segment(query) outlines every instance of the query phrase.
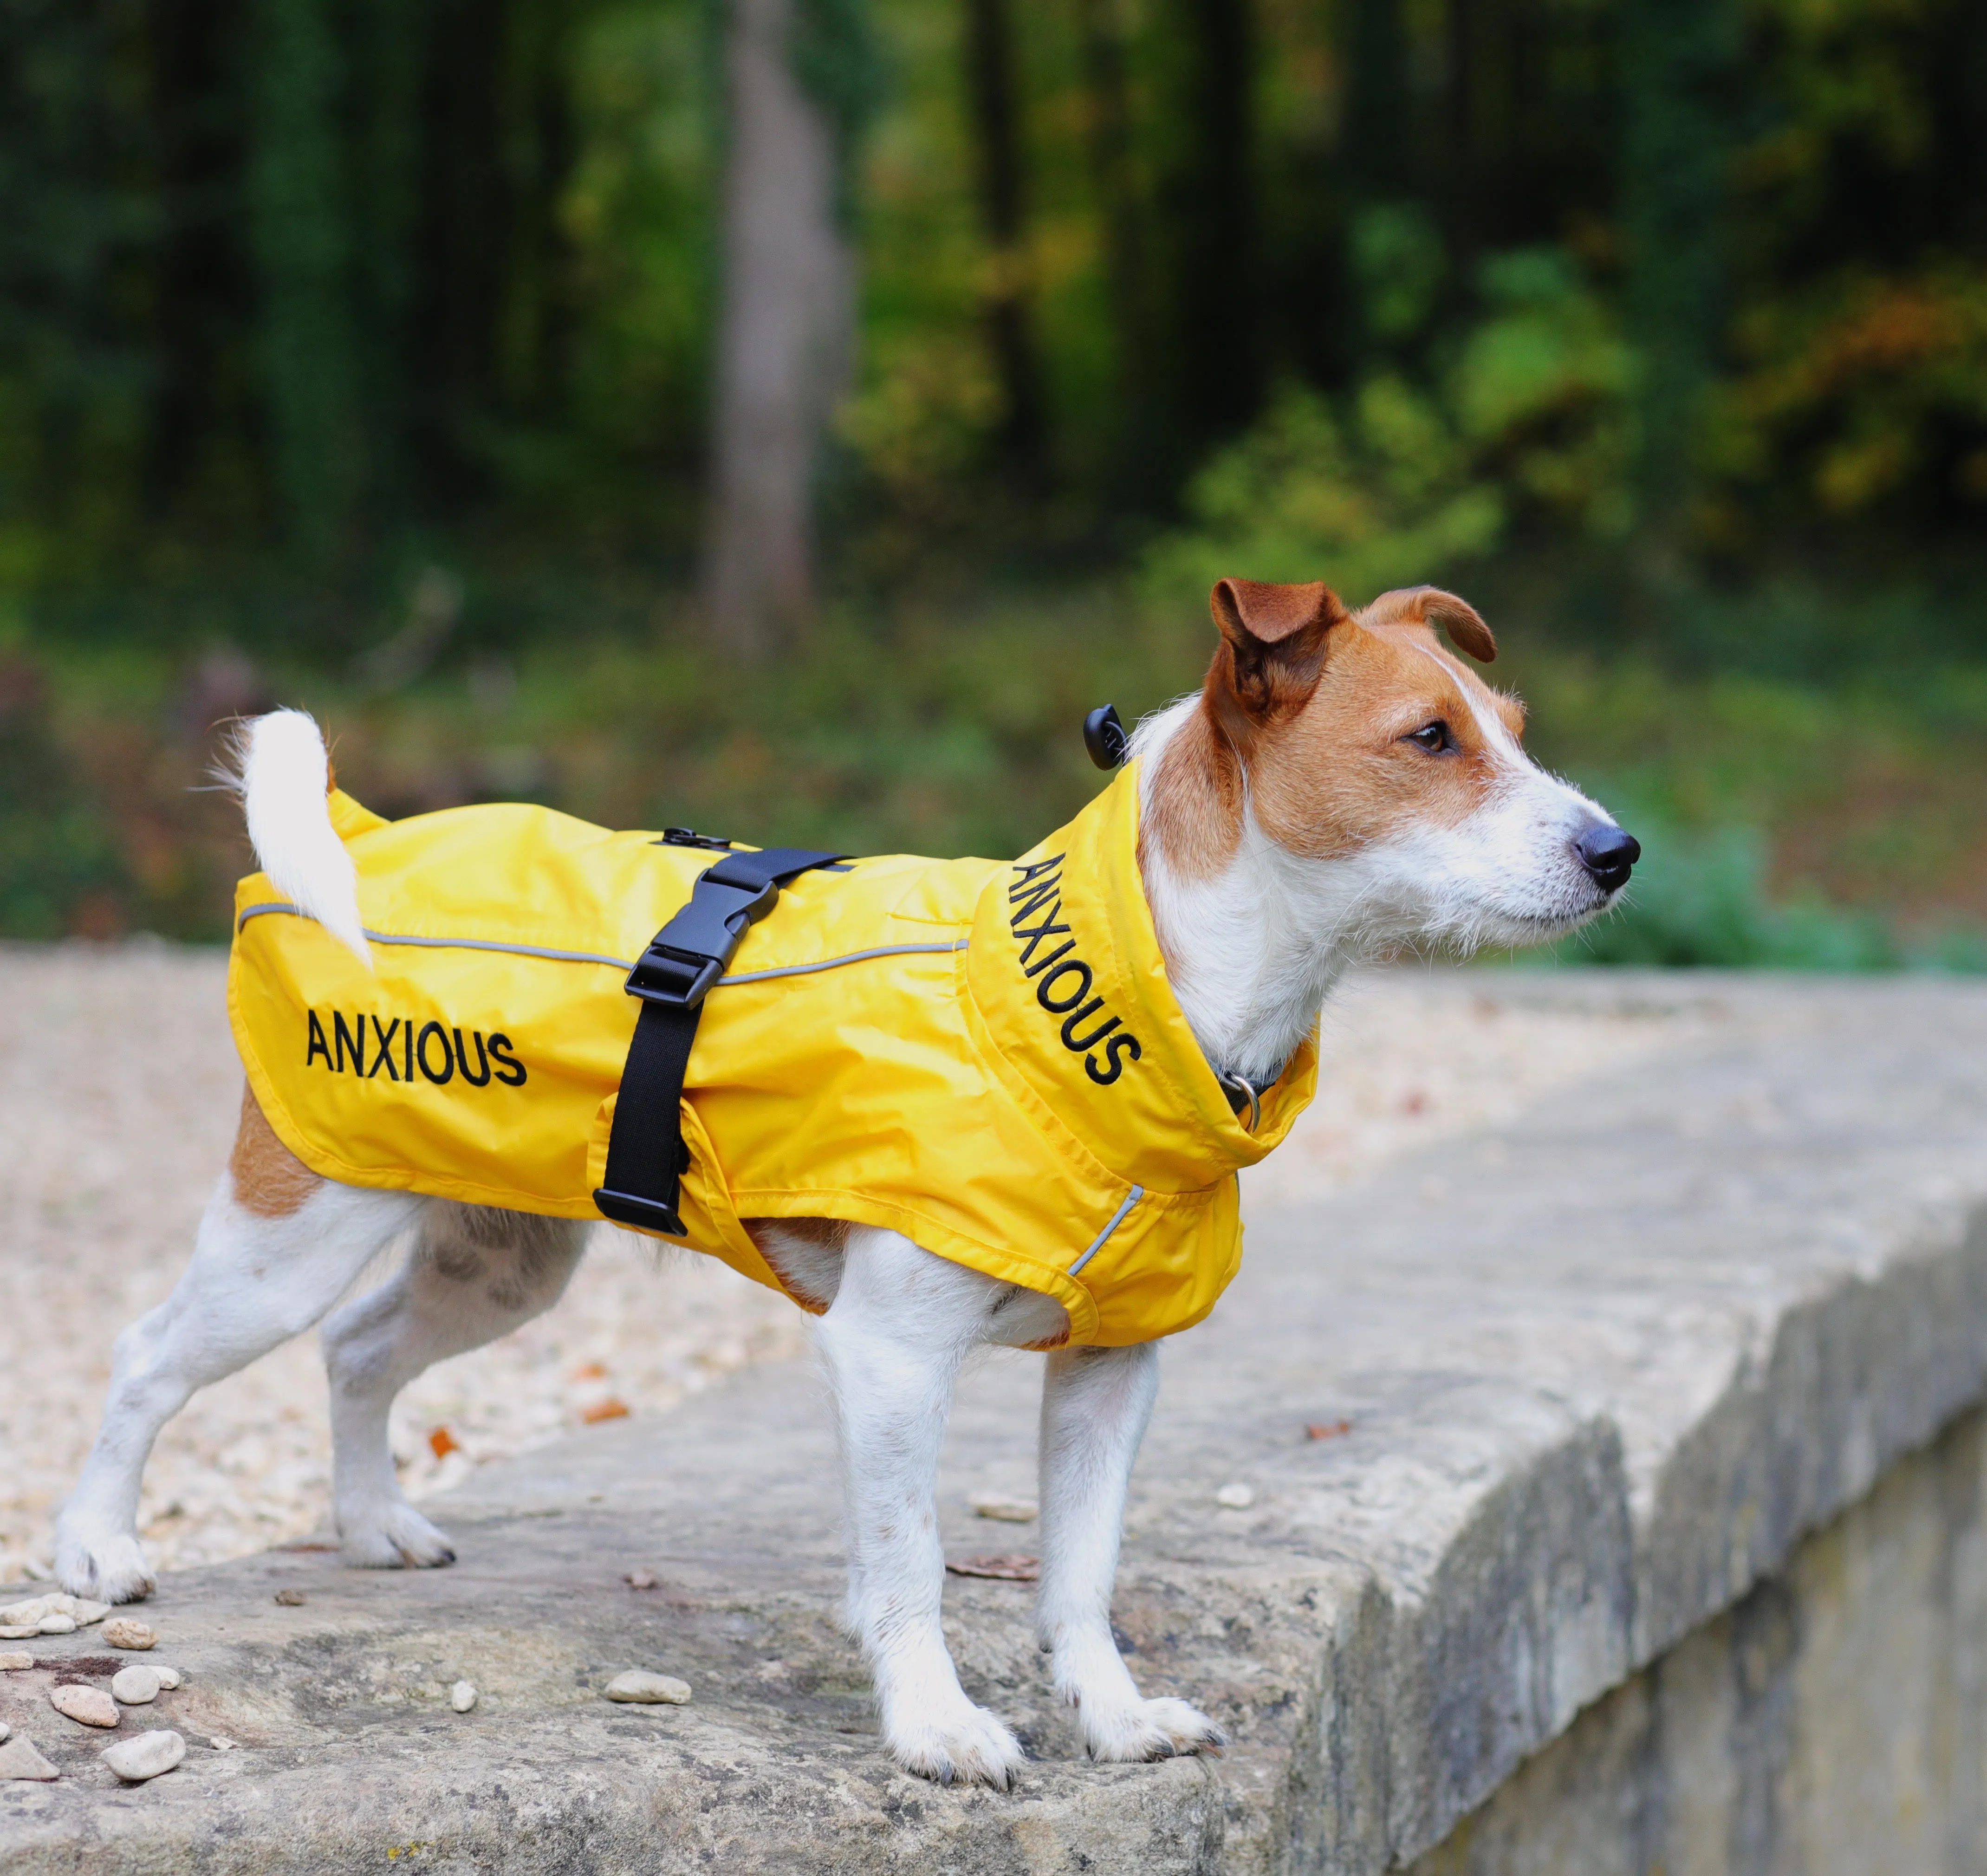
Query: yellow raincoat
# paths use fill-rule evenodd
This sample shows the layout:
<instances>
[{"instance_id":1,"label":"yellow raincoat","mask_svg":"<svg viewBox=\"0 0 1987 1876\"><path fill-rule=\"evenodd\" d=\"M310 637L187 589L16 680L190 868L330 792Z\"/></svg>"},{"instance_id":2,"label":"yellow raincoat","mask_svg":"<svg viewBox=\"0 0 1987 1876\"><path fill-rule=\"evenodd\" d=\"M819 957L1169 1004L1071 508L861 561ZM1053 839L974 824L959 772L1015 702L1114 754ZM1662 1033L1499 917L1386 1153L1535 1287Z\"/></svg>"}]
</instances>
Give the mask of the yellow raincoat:
<instances>
[{"instance_id":1,"label":"yellow raincoat","mask_svg":"<svg viewBox=\"0 0 1987 1876\"><path fill-rule=\"evenodd\" d=\"M1137 777L1128 768L1067 826L1014 863L884 856L793 880L707 997L686 1080L680 1125L692 1158L679 1199L687 1242L764 1284L781 1287L740 1223L748 1217L831 1217L898 1230L929 1250L1063 1302L1074 1344L1130 1345L1181 1330L1205 1316L1238 1267L1241 1240L1235 1172L1280 1142L1315 1087L1315 1048L1307 1041L1245 1129L1203 1059L1168 984L1137 868ZM389 823L335 792L332 818L355 863L373 972L256 874L238 887L228 995L234 1031L255 1098L279 1137L314 1171L340 1181L571 1218L595 1218L617 1091L639 1007L622 980L714 855L525 805L474 806Z\"/></svg>"}]
</instances>

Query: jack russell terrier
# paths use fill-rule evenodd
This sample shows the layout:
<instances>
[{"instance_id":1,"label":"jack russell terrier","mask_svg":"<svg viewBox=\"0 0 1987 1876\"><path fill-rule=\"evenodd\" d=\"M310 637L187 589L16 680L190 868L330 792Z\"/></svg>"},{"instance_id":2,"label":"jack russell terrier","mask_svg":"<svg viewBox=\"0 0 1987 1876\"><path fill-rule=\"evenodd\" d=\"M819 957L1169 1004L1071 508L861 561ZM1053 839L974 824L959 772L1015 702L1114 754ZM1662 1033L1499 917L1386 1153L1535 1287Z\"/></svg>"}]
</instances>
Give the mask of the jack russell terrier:
<instances>
[{"instance_id":1,"label":"jack russell terrier","mask_svg":"<svg viewBox=\"0 0 1987 1876\"><path fill-rule=\"evenodd\" d=\"M103 1427L58 1526L57 1574L73 1593L124 1602L153 1587L135 1528L142 1469L159 1430L192 1394L320 1321L331 1391L336 1522L348 1561L383 1568L451 1562L450 1540L401 1496L386 1440L390 1403L427 1366L515 1328L557 1300L602 1216L713 1253L814 1311L841 1437L850 1567L847 1620L872 1667L885 1741L900 1764L926 1776L1010 1787L1023 1763L1014 1734L963 1693L943 1638L934 1476L956 1375L983 1344L1044 1350L1038 1635L1094 1760L1133 1762L1220 1747L1219 1729L1183 1700L1142 1697L1115 1645L1109 1617L1126 1486L1157 1390L1159 1341L1205 1315L1240 1262L1236 1172L1280 1141L1314 1088L1320 1007L1351 963L1412 946L1525 945L1569 932L1615 903L1640 849L1601 808L1524 754L1521 712L1436 640L1487 662L1496 643L1473 608L1433 588L1392 592L1353 613L1326 586L1224 580L1211 596L1220 640L1202 690L1141 724L1122 771L1074 821L1013 864L740 850L691 833L609 833L539 808L480 806L386 823L334 789L317 726L294 711L259 718L242 735L240 783L261 872L238 895L229 1011L249 1078L236 1144L174 1294L120 1336ZM404 1237L410 1253L384 1285L337 1307L373 1257Z\"/></svg>"}]
</instances>

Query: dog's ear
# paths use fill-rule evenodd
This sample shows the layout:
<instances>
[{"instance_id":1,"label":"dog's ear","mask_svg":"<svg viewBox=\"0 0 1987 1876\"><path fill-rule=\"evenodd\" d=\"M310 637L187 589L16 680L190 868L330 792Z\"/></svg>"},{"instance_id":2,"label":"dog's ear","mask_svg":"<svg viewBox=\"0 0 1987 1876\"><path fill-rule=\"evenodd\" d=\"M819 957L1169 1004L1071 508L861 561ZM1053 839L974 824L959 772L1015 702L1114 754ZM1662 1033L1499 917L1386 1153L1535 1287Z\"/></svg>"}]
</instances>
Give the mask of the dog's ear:
<instances>
[{"instance_id":1,"label":"dog's ear","mask_svg":"<svg viewBox=\"0 0 1987 1876\"><path fill-rule=\"evenodd\" d=\"M1223 639L1209 678L1227 693L1247 719L1266 721L1300 705L1314 687L1324 661L1327 634L1350 615L1341 599L1322 582L1283 585L1228 578L1216 582L1211 592L1210 609Z\"/></svg>"},{"instance_id":2,"label":"dog's ear","mask_svg":"<svg viewBox=\"0 0 1987 1876\"><path fill-rule=\"evenodd\" d=\"M1362 611L1361 617L1369 623L1382 624L1404 620L1422 623L1440 623L1458 648L1479 661L1488 663L1496 658L1497 646L1490 629L1473 608L1456 595L1429 586L1391 591L1381 596Z\"/></svg>"}]
</instances>

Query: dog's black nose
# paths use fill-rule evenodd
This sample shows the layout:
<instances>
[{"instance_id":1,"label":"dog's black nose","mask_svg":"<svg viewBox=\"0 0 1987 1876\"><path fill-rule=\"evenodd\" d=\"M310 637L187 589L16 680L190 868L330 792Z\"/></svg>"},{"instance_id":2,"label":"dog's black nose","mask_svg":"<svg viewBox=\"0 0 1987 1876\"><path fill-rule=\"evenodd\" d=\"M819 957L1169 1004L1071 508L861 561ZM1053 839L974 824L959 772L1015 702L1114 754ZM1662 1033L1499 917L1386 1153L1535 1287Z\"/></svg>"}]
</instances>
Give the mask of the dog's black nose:
<instances>
[{"instance_id":1,"label":"dog's black nose","mask_svg":"<svg viewBox=\"0 0 1987 1876\"><path fill-rule=\"evenodd\" d=\"M1584 868L1599 886L1613 892L1628 882L1632 867L1641 854L1639 842L1618 826L1609 823L1587 831L1574 843L1575 851Z\"/></svg>"}]
</instances>

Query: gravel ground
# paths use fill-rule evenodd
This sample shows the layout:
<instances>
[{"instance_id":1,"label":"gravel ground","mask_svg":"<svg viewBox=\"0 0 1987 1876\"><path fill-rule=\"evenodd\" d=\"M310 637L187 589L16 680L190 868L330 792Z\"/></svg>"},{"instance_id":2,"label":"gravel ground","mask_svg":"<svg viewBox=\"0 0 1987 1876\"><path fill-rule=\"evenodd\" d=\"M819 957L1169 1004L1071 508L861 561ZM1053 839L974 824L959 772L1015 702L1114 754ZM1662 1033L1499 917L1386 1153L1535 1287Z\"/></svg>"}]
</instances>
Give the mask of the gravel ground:
<instances>
[{"instance_id":1,"label":"gravel ground","mask_svg":"<svg viewBox=\"0 0 1987 1876\"><path fill-rule=\"evenodd\" d=\"M0 1584L46 1572L54 1514L93 1437L116 1331L165 1297L184 1265L201 1208L231 1141L241 1078L225 1022L221 955L143 943L0 950ZM408 1388L395 1410L393 1449L411 1496L445 1488L473 1469L607 1418L660 1415L722 1374L805 1348L805 1318L790 1304L715 1263L604 1228L559 1307L504 1341L437 1366ZM1591 1007L1537 1007L1515 976L1399 971L1368 976L1334 1004L1319 1097L1284 1149L1248 1177L1250 1205L1295 1206L1443 1135L1506 1121L1545 1091L1678 1040L1704 1014L1594 999ZM322 1372L313 1338L301 1338L198 1395L163 1434L147 1472L140 1524L155 1564L177 1568L255 1551L319 1527L328 1508L329 1446Z\"/></svg>"}]
</instances>

